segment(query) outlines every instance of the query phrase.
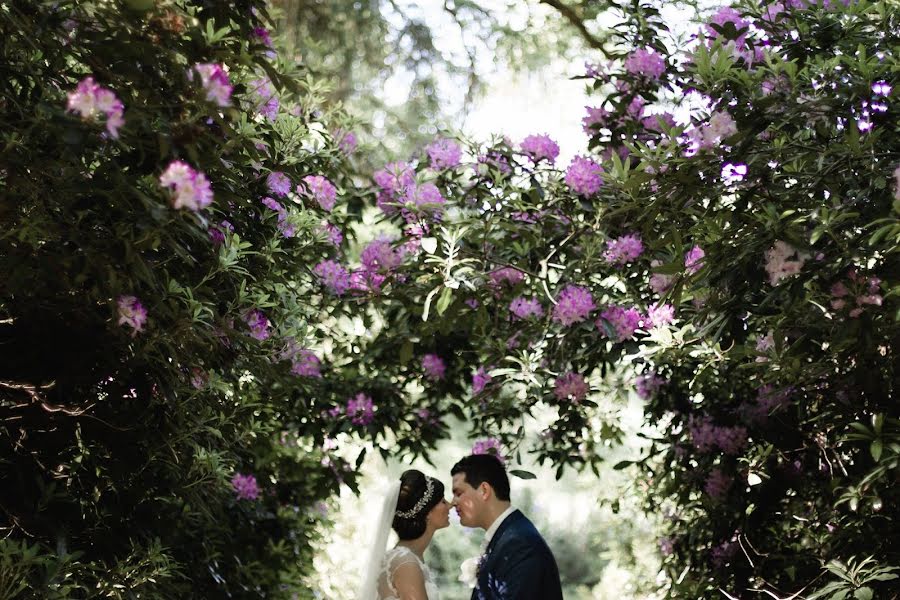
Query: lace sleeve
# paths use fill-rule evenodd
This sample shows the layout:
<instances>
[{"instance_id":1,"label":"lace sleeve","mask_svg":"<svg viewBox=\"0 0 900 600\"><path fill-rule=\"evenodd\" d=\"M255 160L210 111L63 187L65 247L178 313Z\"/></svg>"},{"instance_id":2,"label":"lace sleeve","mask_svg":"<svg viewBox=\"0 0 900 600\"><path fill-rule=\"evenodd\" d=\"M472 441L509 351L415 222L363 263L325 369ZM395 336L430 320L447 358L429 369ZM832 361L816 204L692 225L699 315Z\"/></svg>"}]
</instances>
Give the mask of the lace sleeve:
<instances>
[{"instance_id":1,"label":"lace sleeve","mask_svg":"<svg viewBox=\"0 0 900 600\"><path fill-rule=\"evenodd\" d=\"M396 598L397 592L394 579L397 570L401 567L412 564L424 576L424 572L421 561L417 558L413 552L406 548L402 547L398 547L389 551L386 555L384 560L382 572L379 582L379 598L384 600Z\"/></svg>"},{"instance_id":2,"label":"lace sleeve","mask_svg":"<svg viewBox=\"0 0 900 600\"><path fill-rule=\"evenodd\" d=\"M396 571L402 566L410 564L415 565L417 569L421 572L422 568L420 560L415 555L412 551L402 548L402 551L393 553L388 559L387 571L392 582L393 582ZM396 549L401 551L401 548Z\"/></svg>"}]
</instances>

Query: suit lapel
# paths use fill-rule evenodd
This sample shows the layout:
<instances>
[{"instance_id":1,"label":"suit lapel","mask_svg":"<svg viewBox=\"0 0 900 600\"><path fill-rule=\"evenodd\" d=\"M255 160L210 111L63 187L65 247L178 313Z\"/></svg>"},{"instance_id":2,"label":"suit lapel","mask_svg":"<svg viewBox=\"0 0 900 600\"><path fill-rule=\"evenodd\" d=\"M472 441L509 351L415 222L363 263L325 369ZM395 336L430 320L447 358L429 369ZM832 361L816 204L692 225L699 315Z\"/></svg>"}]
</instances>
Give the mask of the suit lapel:
<instances>
[{"instance_id":1,"label":"suit lapel","mask_svg":"<svg viewBox=\"0 0 900 600\"><path fill-rule=\"evenodd\" d=\"M492 551L507 530L523 517L522 513L517 509L508 516L500 525L492 538L485 551L486 563L489 558Z\"/></svg>"}]
</instances>

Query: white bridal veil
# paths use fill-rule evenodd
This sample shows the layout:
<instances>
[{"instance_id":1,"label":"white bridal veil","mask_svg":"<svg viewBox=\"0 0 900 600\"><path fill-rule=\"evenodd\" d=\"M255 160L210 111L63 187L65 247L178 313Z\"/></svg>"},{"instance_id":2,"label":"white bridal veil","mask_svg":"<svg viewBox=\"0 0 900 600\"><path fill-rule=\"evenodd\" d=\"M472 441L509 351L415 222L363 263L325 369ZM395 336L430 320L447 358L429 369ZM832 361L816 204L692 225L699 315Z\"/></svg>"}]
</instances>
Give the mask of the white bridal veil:
<instances>
[{"instance_id":1,"label":"white bridal veil","mask_svg":"<svg viewBox=\"0 0 900 600\"><path fill-rule=\"evenodd\" d=\"M362 600L378 600L377 591L378 580L382 566L382 560L384 556L400 490L400 482L398 477L396 480L385 483L375 497L381 497L382 501L379 513L366 513L374 518L375 528L369 549L369 554L364 564L362 584L357 599ZM370 505L374 507L378 506L377 501Z\"/></svg>"}]
</instances>

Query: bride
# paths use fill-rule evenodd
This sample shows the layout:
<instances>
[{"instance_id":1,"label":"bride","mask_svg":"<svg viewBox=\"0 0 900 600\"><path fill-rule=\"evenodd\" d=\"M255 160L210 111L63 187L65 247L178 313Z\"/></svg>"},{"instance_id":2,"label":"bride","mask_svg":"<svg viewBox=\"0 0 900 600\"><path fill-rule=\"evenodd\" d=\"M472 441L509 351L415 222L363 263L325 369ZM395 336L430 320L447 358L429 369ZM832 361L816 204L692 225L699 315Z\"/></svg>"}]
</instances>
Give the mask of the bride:
<instances>
[{"instance_id":1,"label":"bride","mask_svg":"<svg viewBox=\"0 0 900 600\"><path fill-rule=\"evenodd\" d=\"M450 504L444 497L444 487L441 482L416 470L407 470L387 489L378 525L359 600L439 600L439 594L433 578L424 561L424 553L436 531L448 527ZM395 546L385 552L390 527L395 531L399 539Z\"/></svg>"}]
</instances>

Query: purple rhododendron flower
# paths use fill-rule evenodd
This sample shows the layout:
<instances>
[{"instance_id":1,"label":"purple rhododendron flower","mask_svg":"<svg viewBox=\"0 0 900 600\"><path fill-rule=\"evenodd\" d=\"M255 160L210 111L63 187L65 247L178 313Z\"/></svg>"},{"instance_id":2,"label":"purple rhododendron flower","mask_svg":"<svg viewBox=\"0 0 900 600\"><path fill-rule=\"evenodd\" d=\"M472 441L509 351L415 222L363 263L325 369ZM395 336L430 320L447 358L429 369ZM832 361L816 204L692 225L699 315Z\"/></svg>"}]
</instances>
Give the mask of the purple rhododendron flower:
<instances>
[{"instance_id":1,"label":"purple rhododendron flower","mask_svg":"<svg viewBox=\"0 0 900 600\"><path fill-rule=\"evenodd\" d=\"M728 23L732 23L737 31L748 30L750 23L742 18L740 12L733 8L728 6L722 6L712 17L709 24L705 25L707 35L711 40L717 38L720 34L713 27L713 25L721 27ZM747 32L743 31L734 42L739 46L743 46L747 36Z\"/></svg>"},{"instance_id":2,"label":"purple rhododendron flower","mask_svg":"<svg viewBox=\"0 0 900 600\"><path fill-rule=\"evenodd\" d=\"M275 121L280 105L275 89L271 82L268 78L259 78L248 83L248 88L254 96L256 100L256 109L258 113L270 121Z\"/></svg>"},{"instance_id":3,"label":"purple rhododendron flower","mask_svg":"<svg viewBox=\"0 0 900 600\"><path fill-rule=\"evenodd\" d=\"M664 72L666 68L665 58L651 48L642 48L636 50L629 55L624 62L625 70L632 75L649 79L658 79Z\"/></svg>"},{"instance_id":4,"label":"purple rhododendron flower","mask_svg":"<svg viewBox=\"0 0 900 600\"><path fill-rule=\"evenodd\" d=\"M319 230L324 233L329 242L336 247L339 247L342 243L343 239L343 235L340 229L336 226L324 220L319 229Z\"/></svg>"},{"instance_id":5,"label":"purple rhododendron flower","mask_svg":"<svg viewBox=\"0 0 900 600\"><path fill-rule=\"evenodd\" d=\"M670 304L663 304L659 305L653 305L648 309L647 318L649 324L655 327L659 327L667 325L673 322L674 318L674 307Z\"/></svg>"},{"instance_id":6,"label":"purple rhododendron flower","mask_svg":"<svg viewBox=\"0 0 900 600\"><path fill-rule=\"evenodd\" d=\"M402 264L405 253L403 248L394 248L389 238L383 237L379 237L367 245L361 253L360 260L366 270L373 272L388 272L394 270Z\"/></svg>"},{"instance_id":7,"label":"purple rhododendron flower","mask_svg":"<svg viewBox=\"0 0 900 600\"><path fill-rule=\"evenodd\" d=\"M354 425L365 426L371 424L374 419L374 404L371 397L361 392L349 399L346 406L346 414Z\"/></svg>"},{"instance_id":8,"label":"purple rhododendron flower","mask_svg":"<svg viewBox=\"0 0 900 600\"><path fill-rule=\"evenodd\" d=\"M626 309L618 306L610 306L602 312L597 322L598 329L606 336L610 337L614 342L622 342L632 338L641 321L641 314L637 309L633 308ZM614 332L611 336L607 330L603 325L603 320L610 325Z\"/></svg>"},{"instance_id":9,"label":"purple rhododendron flower","mask_svg":"<svg viewBox=\"0 0 900 600\"><path fill-rule=\"evenodd\" d=\"M675 276L658 273L653 273L650 278L649 285L654 292L661 295L668 291L671 286ZM650 264L652 268L658 267L662 265L662 262L658 260L652 260Z\"/></svg>"},{"instance_id":10,"label":"purple rhododendron flower","mask_svg":"<svg viewBox=\"0 0 900 600\"><path fill-rule=\"evenodd\" d=\"M336 202L337 191L334 185L326 178L320 175L309 175L303 178L303 183L297 187L297 192L313 198L323 210L330 211L332 210Z\"/></svg>"},{"instance_id":11,"label":"purple rhododendron flower","mask_svg":"<svg viewBox=\"0 0 900 600\"><path fill-rule=\"evenodd\" d=\"M263 312L257 309L255 309L248 312L245 316L245 321L249 328L251 337L261 341L268 339L270 333L268 329L270 325L269 321Z\"/></svg>"},{"instance_id":12,"label":"purple rhododendron flower","mask_svg":"<svg viewBox=\"0 0 900 600\"><path fill-rule=\"evenodd\" d=\"M730 489L733 482L732 478L724 473L721 469L716 468L710 473L704 486L704 490L713 500L720 500L724 499Z\"/></svg>"},{"instance_id":13,"label":"purple rhododendron flower","mask_svg":"<svg viewBox=\"0 0 900 600\"><path fill-rule=\"evenodd\" d=\"M777 240L771 249L765 252L766 263L765 268L769 276L769 281L771 285L778 285L782 280L800 272L806 261L795 248L783 241Z\"/></svg>"},{"instance_id":14,"label":"purple rhododendron flower","mask_svg":"<svg viewBox=\"0 0 900 600\"><path fill-rule=\"evenodd\" d=\"M587 111L587 115L581 119L584 132L589 135L594 134L597 128L606 126L610 113L604 107L593 107L585 106L585 110Z\"/></svg>"},{"instance_id":15,"label":"purple rhododendron flower","mask_svg":"<svg viewBox=\"0 0 900 600\"><path fill-rule=\"evenodd\" d=\"M665 380L654 373L649 373L651 374L642 375L636 378L635 383L635 391L641 399L647 400L654 396L657 392L666 382Z\"/></svg>"},{"instance_id":16,"label":"purple rhododendron flower","mask_svg":"<svg viewBox=\"0 0 900 600\"><path fill-rule=\"evenodd\" d=\"M340 130L334 133L334 137L337 141L338 147L345 155L349 156L355 151L358 145L358 140L356 135L352 132L345 132Z\"/></svg>"},{"instance_id":17,"label":"purple rhododendron flower","mask_svg":"<svg viewBox=\"0 0 900 600\"><path fill-rule=\"evenodd\" d=\"M641 255L644 249L640 236L634 233L611 240L607 240L607 248L604 254L604 258L609 264L621 266L633 261Z\"/></svg>"},{"instance_id":18,"label":"purple rhododendron flower","mask_svg":"<svg viewBox=\"0 0 900 600\"><path fill-rule=\"evenodd\" d=\"M126 325L132 328L132 337L141 331L147 320L148 313L146 309L138 299L138 298L132 295L122 295L117 300L117 306L119 318L117 322L118 325Z\"/></svg>"},{"instance_id":19,"label":"purple rhododendron flower","mask_svg":"<svg viewBox=\"0 0 900 600\"><path fill-rule=\"evenodd\" d=\"M291 373L298 376L318 378L322 378L321 371L321 361L311 350L303 348L298 350L292 360Z\"/></svg>"},{"instance_id":20,"label":"purple rhododendron flower","mask_svg":"<svg viewBox=\"0 0 900 600\"><path fill-rule=\"evenodd\" d=\"M558 144L547 135L528 135L522 142L520 147L522 152L530 157L533 162L536 163L542 160L546 160L552 165L558 156L560 151Z\"/></svg>"},{"instance_id":21,"label":"purple rhododendron flower","mask_svg":"<svg viewBox=\"0 0 900 600\"><path fill-rule=\"evenodd\" d=\"M512 300L509 307L511 313L519 319L525 320L534 317L541 317L544 312L540 302L535 298L526 298L521 296Z\"/></svg>"},{"instance_id":22,"label":"purple rhododendron flower","mask_svg":"<svg viewBox=\"0 0 900 600\"><path fill-rule=\"evenodd\" d=\"M239 500L257 500L260 494L260 490L254 475L244 475L237 472L232 478L231 483L236 495Z\"/></svg>"},{"instance_id":23,"label":"purple rhododendron flower","mask_svg":"<svg viewBox=\"0 0 900 600\"><path fill-rule=\"evenodd\" d=\"M163 188L169 188L172 192L172 206L176 209L184 208L197 211L211 204L213 200L213 195L210 183L203 173L196 171L183 161L175 160L170 163L160 177L159 182Z\"/></svg>"},{"instance_id":24,"label":"purple rhododendron flower","mask_svg":"<svg viewBox=\"0 0 900 600\"><path fill-rule=\"evenodd\" d=\"M691 274L694 274L703 268L705 253L700 246L695 245L686 253L684 259L686 271Z\"/></svg>"},{"instance_id":25,"label":"purple rhododendron flower","mask_svg":"<svg viewBox=\"0 0 900 600\"><path fill-rule=\"evenodd\" d=\"M554 394L558 400L563 401L567 400L577 403L585 399L590 390L588 383L582 375L574 372L567 372L556 379L554 387Z\"/></svg>"},{"instance_id":26,"label":"purple rhododendron flower","mask_svg":"<svg viewBox=\"0 0 900 600\"><path fill-rule=\"evenodd\" d=\"M106 127L108 135L114 139L118 138L118 130L124 123L124 106L113 91L96 83L93 77L86 77L80 81L75 90L67 94L67 111L76 113L84 120L94 120L102 113L106 119Z\"/></svg>"},{"instance_id":27,"label":"purple rhododendron flower","mask_svg":"<svg viewBox=\"0 0 900 600\"><path fill-rule=\"evenodd\" d=\"M652 131L662 133L667 130L673 128L677 125L674 117L669 111L657 114L646 116L642 119L642 126L649 131Z\"/></svg>"},{"instance_id":28,"label":"purple rhododendron flower","mask_svg":"<svg viewBox=\"0 0 900 600\"><path fill-rule=\"evenodd\" d=\"M288 221L288 210L277 201L270 197L263 197L261 203L278 214L278 226L279 230L285 238L290 238L294 236L296 232L295 227Z\"/></svg>"},{"instance_id":29,"label":"purple rhododendron flower","mask_svg":"<svg viewBox=\"0 0 900 600\"><path fill-rule=\"evenodd\" d=\"M342 265L335 261L331 260L323 260L314 267L313 271L319 278L322 284L332 293L339 296L347 292L350 288L350 276L348 272Z\"/></svg>"},{"instance_id":30,"label":"purple rhododendron flower","mask_svg":"<svg viewBox=\"0 0 900 600\"><path fill-rule=\"evenodd\" d=\"M444 138L435 140L425 149L431 161L430 167L434 169L444 169L453 168L459 165L461 160L461 149L455 142L449 139Z\"/></svg>"},{"instance_id":31,"label":"purple rhododendron flower","mask_svg":"<svg viewBox=\"0 0 900 600\"><path fill-rule=\"evenodd\" d=\"M565 179L566 184L576 193L582 196L590 196L596 193L603 186L602 168L599 164L588 158L580 156L576 156L572 161L566 172Z\"/></svg>"},{"instance_id":32,"label":"purple rhododendron flower","mask_svg":"<svg viewBox=\"0 0 900 600\"><path fill-rule=\"evenodd\" d=\"M210 63L198 63L193 66L192 70L199 74L201 80L201 84L206 93L206 99L220 107L226 107L230 105L230 99L233 88L231 84L227 73L220 64ZM189 79L193 77L192 72L188 71Z\"/></svg>"},{"instance_id":33,"label":"purple rhododendron flower","mask_svg":"<svg viewBox=\"0 0 900 600\"><path fill-rule=\"evenodd\" d=\"M496 457L501 463L505 462L505 458L502 453L501 445L498 439L489 438L488 439L478 440L474 443L471 452L474 455L481 454L492 455Z\"/></svg>"},{"instance_id":34,"label":"purple rhododendron flower","mask_svg":"<svg viewBox=\"0 0 900 600\"><path fill-rule=\"evenodd\" d=\"M412 185L406 188L406 192L402 199L404 203L415 208L417 212L428 214L435 218L439 218L443 212L446 201L435 184L429 183L425 183L421 185ZM412 213L406 212L407 220L414 219Z\"/></svg>"},{"instance_id":35,"label":"purple rhododendron flower","mask_svg":"<svg viewBox=\"0 0 900 600\"><path fill-rule=\"evenodd\" d=\"M492 377L488 373L484 366L480 366L473 375L472 382L472 392L477 395L482 392L487 385L492 381Z\"/></svg>"},{"instance_id":36,"label":"purple rhododendron flower","mask_svg":"<svg viewBox=\"0 0 900 600\"><path fill-rule=\"evenodd\" d=\"M273 171L267 176L266 183L268 190L273 194L279 197L284 197L291 191L292 183L290 180L283 172L277 171Z\"/></svg>"},{"instance_id":37,"label":"purple rhododendron flower","mask_svg":"<svg viewBox=\"0 0 900 600\"><path fill-rule=\"evenodd\" d=\"M573 285L567 285L559 294L556 305L553 311L553 320L564 326L568 326L585 320L596 307L591 294L587 288Z\"/></svg>"},{"instance_id":38,"label":"purple rhododendron flower","mask_svg":"<svg viewBox=\"0 0 900 600\"><path fill-rule=\"evenodd\" d=\"M492 283L495 287L499 287L505 284L511 287L513 287L524 280L524 274L519 270L512 267L502 267L489 273L489 277Z\"/></svg>"},{"instance_id":39,"label":"purple rhododendron flower","mask_svg":"<svg viewBox=\"0 0 900 600\"><path fill-rule=\"evenodd\" d=\"M427 378L432 381L439 381L444 378L446 370L446 366L442 358L435 354L427 354L421 358L421 366Z\"/></svg>"},{"instance_id":40,"label":"purple rhododendron flower","mask_svg":"<svg viewBox=\"0 0 900 600\"><path fill-rule=\"evenodd\" d=\"M270 33L266 28L262 27L255 27L252 32L253 37L259 40L264 46L271 48L273 47L273 41L271 37Z\"/></svg>"},{"instance_id":41,"label":"purple rhododendron flower","mask_svg":"<svg viewBox=\"0 0 900 600\"><path fill-rule=\"evenodd\" d=\"M747 429L738 426L732 427L715 425L709 416L697 417L691 416L688 423L687 429L694 447L700 452L708 452L717 447L727 455L736 455L746 446L748 438Z\"/></svg>"}]
</instances>

